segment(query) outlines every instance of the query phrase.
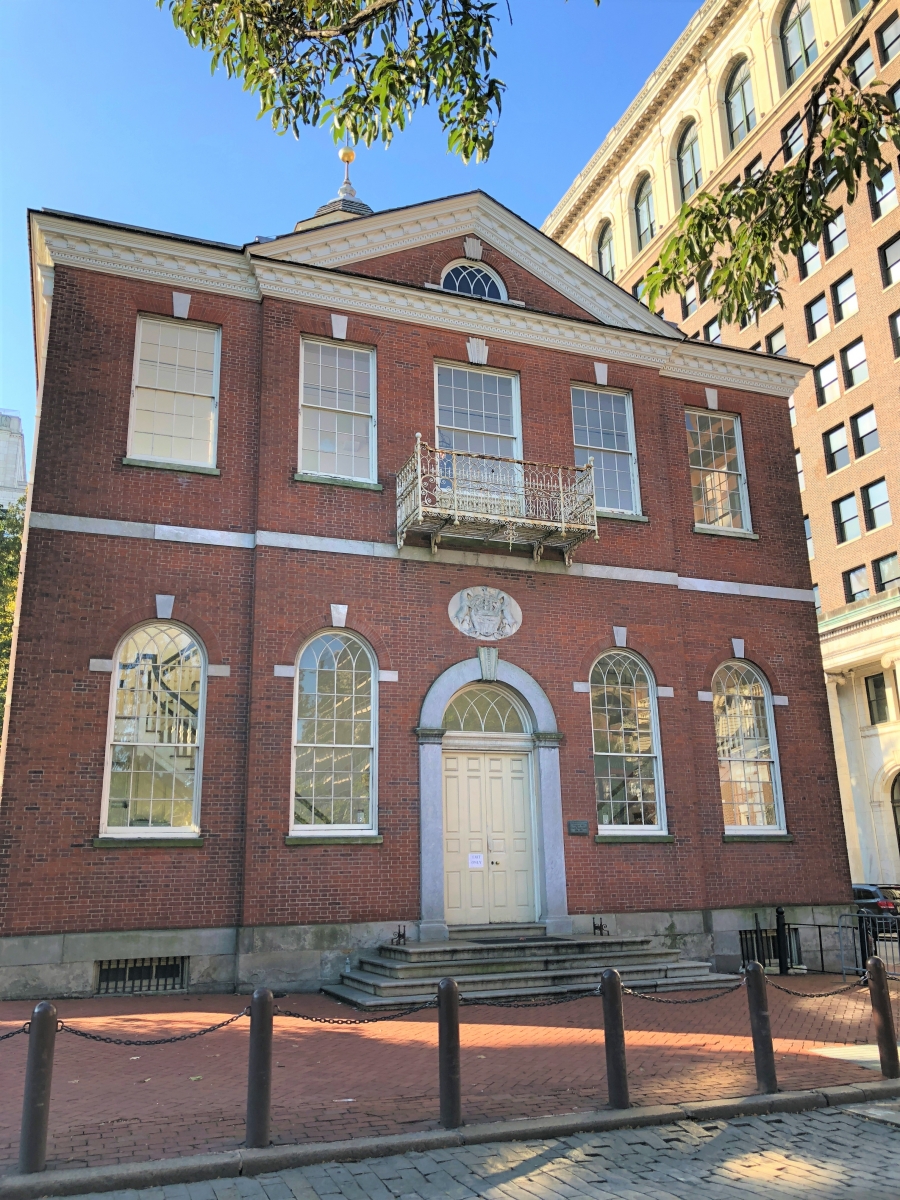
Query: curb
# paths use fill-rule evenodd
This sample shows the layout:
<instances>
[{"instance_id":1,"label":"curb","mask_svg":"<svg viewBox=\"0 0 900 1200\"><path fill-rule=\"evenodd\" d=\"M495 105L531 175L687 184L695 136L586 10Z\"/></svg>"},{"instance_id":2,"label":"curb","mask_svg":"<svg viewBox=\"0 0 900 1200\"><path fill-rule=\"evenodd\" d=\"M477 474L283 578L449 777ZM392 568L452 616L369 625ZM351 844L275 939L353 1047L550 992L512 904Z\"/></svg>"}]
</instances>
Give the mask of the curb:
<instances>
[{"instance_id":1,"label":"curb","mask_svg":"<svg viewBox=\"0 0 900 1200\"><path fill-rule=\"evenodd\" d=\"M878 1080L866 1085L849 1085L681 1104L640 1107L624 1110L593 1110L556 1116L474 1124L455 1130L441 1130L297 1145L274 1145L264 1149L240 1149L219 1153L145 1162L53 1171L27 1175L8 1175L0 1180L0 1200L38 1200L42 1197L67 1196L127 1189L141 1189L222 1178L249 1177L325 1162L356 1162L364 1159L495 1142L557 1138L583 1133L638 1128L686 1120L709 1121L779 1112L796 1112L900 1097L900 1080Z\"/></svg>"}]
</instances>

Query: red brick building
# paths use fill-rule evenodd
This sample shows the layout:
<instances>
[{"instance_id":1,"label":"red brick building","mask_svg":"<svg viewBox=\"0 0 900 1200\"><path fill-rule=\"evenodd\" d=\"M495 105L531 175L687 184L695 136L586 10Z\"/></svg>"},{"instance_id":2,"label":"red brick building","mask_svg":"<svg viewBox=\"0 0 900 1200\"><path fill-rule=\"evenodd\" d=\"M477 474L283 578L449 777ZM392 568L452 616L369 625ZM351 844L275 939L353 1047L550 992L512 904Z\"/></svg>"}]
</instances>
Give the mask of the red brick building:
<instances>
[{"instance_id":1,"label":"red brick building","mask_svg":"<svg viewBox=\"0 0 900 1200\"><path fill-rule=\"evenodd\" d=\"M2 994L90 993L120 960L188 958L192 989L247 989L259 982L312 988L337 977L348 957L406 925L409 938L443 940L454 925L540 924L553 935L590 931L595 915L619 933L648 932L730 969L738 963L737 930L782 902L796 919L829 922L850 893L809 569L795 482L787 399L806 369L788 360L690 341L608 280L480 192L372 215L359 201L335 203L285 237L234 247L48 211L31 213L40 425L6 734L2 809Z\"/></svg>"}]
</instances>

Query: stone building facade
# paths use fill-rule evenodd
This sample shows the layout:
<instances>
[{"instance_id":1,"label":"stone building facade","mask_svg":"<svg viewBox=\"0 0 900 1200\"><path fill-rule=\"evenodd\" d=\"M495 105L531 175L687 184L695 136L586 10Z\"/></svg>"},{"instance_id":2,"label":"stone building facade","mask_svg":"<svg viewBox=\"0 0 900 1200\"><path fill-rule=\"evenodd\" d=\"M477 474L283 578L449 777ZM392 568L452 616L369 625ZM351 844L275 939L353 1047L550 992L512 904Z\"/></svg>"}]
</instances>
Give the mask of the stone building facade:
<instances>
[{"instance_id":1,"label":"stone building facade","mask_svg":"<svg viewBox=\"0 0 900 1200\"><path fill-rule=\"evenodd\" d=\"M819 244L807 246L782 278L784 307L775 306L745 327L721 326L714 306L695 285L685 297L667 296L660 311L693 338L803 360L812 368L788 402L807 546L817 598L852 871L855 883L897 884L900 879L900 696L896 664L900 650L900 544L892 512L900 502L900 407L897 402L897 359L900 354L900 165L892 148L881 188L865 187L854 205L836 200L838 216ZM544 231L636 296L685 199L751 172L780 153L793 157L805 144L804 105L835 56L841 57L864 85L880 79L895 102L900 100L900 7L889 0L707 0L545 223Z\"/></svg>"}]
</instances>

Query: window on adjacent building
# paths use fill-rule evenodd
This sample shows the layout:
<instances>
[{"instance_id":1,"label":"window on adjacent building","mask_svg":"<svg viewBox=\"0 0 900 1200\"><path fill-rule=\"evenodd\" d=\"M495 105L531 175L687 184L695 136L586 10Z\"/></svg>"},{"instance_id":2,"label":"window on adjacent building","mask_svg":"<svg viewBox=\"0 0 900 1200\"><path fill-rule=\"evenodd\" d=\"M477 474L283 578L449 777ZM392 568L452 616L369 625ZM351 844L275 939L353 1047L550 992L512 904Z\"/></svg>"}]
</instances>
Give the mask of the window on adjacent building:
<instances>
[{"instance_id":1,"label":"window on adjacent building","mask_svg":"<svg viewBox=\"0 0 900 1200\"><path fill-rule=\"evenodd\" d=\"M638 186L635 196L634 209L638 248L642 249L650 243L656 233L655 213L651 180L646 175Z\"/></svg>"},{"instance_id":2,"label":"window on adjacent building","mask_svg":"<svg viewBox=\"0 0 900 1200\"><path fill-rule=\"evenodd\" d=\"M695 122L691 122L684 131L680 139L677 154L680 189L682 201L686 201L698 190L702 183L702 174L697 126Z\"/></svg>"},{"instance_id":3,"label":"window on adjacent building","mask_svg":"<svg viewBox=\"0 0 900 1200\"><path fill-rule=\"evenodd\" d=\"M696 282L692 282L686 290L682 298L682 314L685 319L695 313L699 307L699 303L698 288Z\"/></svg>"},{"instance_id":4,"label":"window on adjacent building","mask_svg":"<svg viewBox=\"0 0 900 1200\"><path fill-rule=\"evenodd\" d=\"M220 330L185 321L143 316L137 322L137 348L128 440L128 457L139 459L214 468L216 461L220 335Z\"/></svg>"},{"instance_id":5,"label":"window on adjacent building","mask_svg":"<svg viewBox=\"0 0 900 1200\"><path fill-rule=\"evenodd\" d=\"M100 831L138 836L187 835L198 829L206 672L204 651L193 634L176 624L152 622L140 626L126 636L117 652L113 677L104 811Z\"/></svg>"},{"instance_id":6,"label":"window on adjacent building","mask_svg":"<svg viewBox=\"0 0 900 1200\"><path fill-rule=\"evenodd\" d=\"M804 149L806 142L804 124L801 116L797 116L782 129L782 143L786 162L794 158L798 153Z\"/></svg>"},{"instance_id":7,"label":"window on adjacent building","mask_svg":"<svg viewBox=\"0 0 900 1200\"><path fill-rule=\"evenodd\" d=\"M630 394L573 386L571 391L576 465L584 465L592 457L597 509L617 512L638 513L640 508L631 400Z\"/></svg>"},{"instance_id":8,"label":"window on adjacent building","mask_svg":"<svg viewBox=\"0 0 900 1200\"><path fill-rule=\"evenodd\" d=\"M847 247L848 243L848 238L845 215L843 210L839 210L833 219L825 227L824 236L825 258L829 259Z\"/></svg>"},{"instance_id":9,"label":"window on adjacent building","mask_svg":"<svg viewBox=\"0 0 900 1200\"><path fill-rule=\"evenodd\" d=\"M900 311L892 314L889 319L889 325L895 358L900 357Z\"/></svg>"},{"instance_id":10,"label":"window on adjacent building","mask_svg":"<svg viewBox=\"0 0 900 1200\"><path fill-rule=\"evenodd\" d=\"M506 300L506 291L499 277L485 267L474 263L466 262L452 265L443 272L441 286L445 290L482 299L497 300Z\"/></svg>"},{"instance_id":11,"label":"window on adjacent building","mask_svg":"<svg viewBox=\"0 0 900 1200\"><path fill-rule=\"evenodd\" d=\"M850 74L854 82L859 88L863 88L874 79L876 74L874 58L871 47L867 44L849 60Z\"/></svg>"},{"instance_id":12,"label":"window on adjacent building","mask_svg":"<svg viewBox=\"0 0 900 1200\"><path fill-rule=\"evenodd\" d=\"M805 306L805 316L809 340L813 341L830 332L831 326L826 298L823 293Z\"/></svg>"},{"instance_id":13,"label":"window on adjacent building","mask_svg":"<svg viewBox=\"0 0 900 1200\"><path fill-rule=\"evenodd\" d=\"M763 171L763 164L762 155L760 154L754 157L747 165L744 169L744 176L745 180L758 177Z\"/></svg>"},{"instance_id":14,"label":"window on adjacent building","mask_svg":"<svg viewBox=\"0 0 900 1200\"><path fill-rule=\"evenodd\" d=\"M788 398L788 407L790 423L793 428L797 425L797 421L795 401L793 392Z\"/></svg>"},{"instance_id":15,"label":"window on adjacent building","mask_svg":"<svg viewBox=\"0 0 900 1200\"><path fill-rule=\"evenodd\" d=\"M823 435L827 473L832 473L851 464L846 427L842 424Z\"/></svg>"},{"instance_id":16,"label":"window on adjacent building","mask_svg":"<svg viewBox=\"0 0 900 1200\"><path fill-rule=\"evenodd\" d=\"M805 489L805 475L803 465L801 452L799 450L795 450L795 462L796 466L799 489L802 493Z\"/></svg>"},{"instance_id":17,"label":"window on adjacent building","mask_svg":"<svg viewBox=\"0 0 900 1200\"><path fill-rule=\"evenodd\" d=\"M821 614L822 608L820 592L819 586L817 584L813 584L812 589L816 614Z\"/></svg>"},{"instance_id":18,"label":"window on adjacent building","mask_svg":"<svg viewBox=\"0 0 900 1200\"><path fill-rule=\"evenodd\" d=\"M686 427L695 525L710 528L750 530L749 507L747 499L739 418L712 411L686 410Z\"/></svg>"},{"instance_id":19,"label":"window on adjacent building","mask_svg":"<svg viewBox=\"0 0 900 1200\"><path fill-rule=\"evenodd\" d=\"M888 166L883 173L879 183L868 182L868 190L873 220L880 218L897 207L898 200L895 179L892 168Z\"/></svg>"},{"instance_id":20,"label":"window on adjacent building","mask_svg":"<svg viewBox=\"0 0 900 1200\"><path fill-rule=\"evenodd\" d=\"M818 53L811 10L810 0L792 0L785 10L781 23L781 41L784 65L788 85L794 84L817 57Z\"/></svg>"},{"instance_id":21,"label":"window on adjacent building","mask_svg":"<svg viewBox=\"0 0 900 1200\"><path fill-rule=\"evenodd\" d=\"M854 276L851 272L832 285L832 300L836 322L840 322L857 313L859 308Z\"/></svg>"},{"instance_id":22,"label":"window on adjacent building","mask_svg":"<svg viewBox=\"0 0 900 1200\"><path fill-rule=\"evenodd\" d=\"M900 237L897 237L880 248L879 254L882 270L883 284L885 288L900 281Z\"/></svg>"},{"instance_id":23,"label":"window on adjacent building","mask_svg":"<svg viewBox=\"0 0 900 1200\"><path fill-rule=\"evenodd\" d=\"M643 276L633 284L631 289L633 297L648 308L648 303L645 295L646 291Z\"/></svg>"},{"instance_id":24,"label":"window on adjacent building","mask_svg":"<svg viewBox=\"0 0 900 1200\"><path fill-rule=\"evenodd\" d=\"M594 665L590 675L594 757L594 770L598 825L602 832L623 829L659 830L664 828L662 778L655 688L649 669L633 654L616 650L603 655Z\"/></svg>"},{"instance_id":25,"label":"window on adjacent building","mask_svg":"<svg viewBox=\"0 0 900 1200\"><path fill-rule=\"evenodd\" d=\"M804 516L803 520L808 556L811 561L815 556L814 545L812 535L810 517Z\"/></svg>"},{"instance_id":26,"label":"window on adjacent building","mask_svg":"<svg viewBox=\"0 0 900 1200\"><path fill-rule=\"evenodd\" d=\"M822 264L819 248L817 243L808 242L803 244L798 255L798 267L801 278L807 278L820 270Z\"/></svg>"},{"instance_id":27,"label":"window on adjacent building","mask_svg":"<svg viewBox=\"0 0 900 1200\"><path fill-rule=\"evenodd\" d=\"M601 229L598 241L598 259L600 273L610 280L614 282L616 273L613 234L613 228L611 222L606 222Z\"/></svg>"},{"instance_id":28,"label":"window on adjacent building","mask_svg":"<svg viewBox=\"0 0 900 1200\"><path fill-rule=\"evenodd\" d=\"M851 603L869 597L869 591L866 567L862 565L842 573L842 577L846 602Z\"/></svg>"},{"instance_id":29,"label":"window on adjacent building","mask_svg":"<svg viewBox=\"0 0 900 1200\"><path fill-rule=\"evenodd\" d=\"M733 70L726 88L726 107L729 135L732 148L736 147L756 125L756 117L751 77L748 63L744 60Z\"/></svg>"},{"instance_id":30,"label":"window on adjacent building","mask_svg":"<svg viewBox=\"0 0 900 1200\"><path fill-rule=\"evenodd\" d=\"M703 327L703 337L705 341L716 344L721 343L722 337L718 316L707 322Z\"/></svg>"},{"instance_id":31,"label":"window on adjacent building","mask_svg":"<svg viewBox=\"0 0 900 1200\"><path fill-rule=\"evenodd\" d=\"M866 353L863 339L859 338L841 351L841 357L845 388L849 389L867 381L869 377Z\"/></svg>"},{"instance_id":32,"label":"window on adjacent building","mask_svg":"<svg viewBox=\"0 0 900 1200\"><path fill-rule=\"evenodd\" d=\"M838 398L840 394L837 365L834 358L830 358L815 368L814 373L814 378L818 404L821 406Z\"/></svg>"},{"instance_id":33,"label":"window on adjacent building","mask_svg":"<svg viewBox=\"0 0 900 1200\"><path fill-rule=\"evenodd\" d=\"M880 448L880 443L875 412L873 406L851 417L855 454L858 459Z\"/></svg>"},{"instance_id":34,"label":"window on adjacent building","mask_svg":"<svg viewBox=\"0 0 900 1200\"><path fill-rule=\"evenodd\" d=\"M874 725L887 722L889 718L889 710L885 677L883 673L879 673L865 678L865 682L870 722Z\"/></svg>"},{"instance_id":35,"label":"window on adjacent building","mask_svg":"<svg viewBox=\"0 0 900 1200\"><path fill-rule=\"evenodd\" d=\"M856 498L855 494L852 493L832 503L836 534L838 543L844 543L861 537L861 530Z\"/></svg>"},{"instance_id":36,"label":"window on adjacent building","mask_svg":"<svg viewBox=\"0 0 900 1200\"><path fill-rule=\"evenodd\" d=\"M888 22L879 29L877 35L880 62L884 65L893 60L900 51L900 17L895 13Z\"/></svg>"},{"instance_id":37,"label":"window on adjacent building","mask_svg":"<svg viewBox=\"0 0 900 1200\"><path fill-rule=\"evenodd\" d=\"M891 524L891 512L886 481L882 478L862 488L862 498L866 529L871 531Z\"/></svg>"},{"instance_id":38,"label":"window on adjacent building","mask_svg":"<svg viewBox=\"0 0 900 1200\"><path fill-rule=\"evenodd\" d=\"M480 455L490 455L519 460L519 417L517 376L439 364L436 369L438 400L437 445L439 450L455 450Z\"/></svg>"},{"instance_id":39,"label":"window on adjacent building","mask_svg":"<svg viewBox=\"0 0 900 1200\"><path fill-rule=\"evenodd\" d=\"M314 834L345 830L364 831L376 828L375 735L377 728L376 664L368 647L357 637L340 629L320 632L303 647L296 662L292 832Z\"/></svg>"},{"instance_id":40,"label":"window on adjacent building","mask_svg":"<svg viewBox=\"0 0 900 1200\"><path fill-rule=\"evenodd\" d=\"M895 552L873 561L873 571L876 592L881 592L890 587L900 586L900 559Z\"/></svg>"},{"instance_id":41,"label":"window on adjacent building","mask_svg":"<svg viewBox=\"0 0 900 1200\"><path fill-rule=\"evenodd\" d=\"M850 13L851 17L856 16L865 7L869 0L849 0Z\"/></svg>"},{"instance_id":42,"label":"window on adjacent building","mask_svg":"<svg viewBox=\"0 0 900 1200\"><path fill-rule=\"evenodd\" d=\"M712 680L713 707L725 831L746 832L750 829L767 829L783 827L779 772L771 695L766 679L753 667L744 661L726 663L718 668Z\"/></svg>"},{"instance_id":43,"label":"window on adjacent building","mask_svg":"<svg viewBox=\"0 0 900 1200\"><path fill-rule=\"evenodd\" d=\"M767 353L778 356L787 356L787 350L786 337L783 325L774 330L766 339Z\"/></svg>"},{"instance_id":44,"label":"window on adjacent building","mask_svg":"<svg viewBox=\"0 0 900 1200\"><path fill-rule=\"evenodd\" d=\"M300 472L366 481L375 481L375 356L372 351L331 343L303 339L302 364L300 455Z\"/></svg>"}]
</instances>

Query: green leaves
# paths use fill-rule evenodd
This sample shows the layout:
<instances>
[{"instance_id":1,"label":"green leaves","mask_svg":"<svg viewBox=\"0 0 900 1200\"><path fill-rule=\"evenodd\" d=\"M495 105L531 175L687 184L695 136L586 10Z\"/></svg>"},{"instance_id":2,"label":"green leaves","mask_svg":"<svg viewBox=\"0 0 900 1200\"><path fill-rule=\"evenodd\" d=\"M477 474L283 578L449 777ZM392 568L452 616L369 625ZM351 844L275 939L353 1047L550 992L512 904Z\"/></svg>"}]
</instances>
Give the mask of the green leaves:
<instances>
[{"instance_id":1,"label":"green leaves","mask_svg":"<svg viewBox=\"0 0 900 1200\"><path fill-rule=\"evenodd\" d=\"M6 507L0 505L0 725L2 725L6 697L21 549L25 503L24 498Z\"/></svg>"}]
</instances>

